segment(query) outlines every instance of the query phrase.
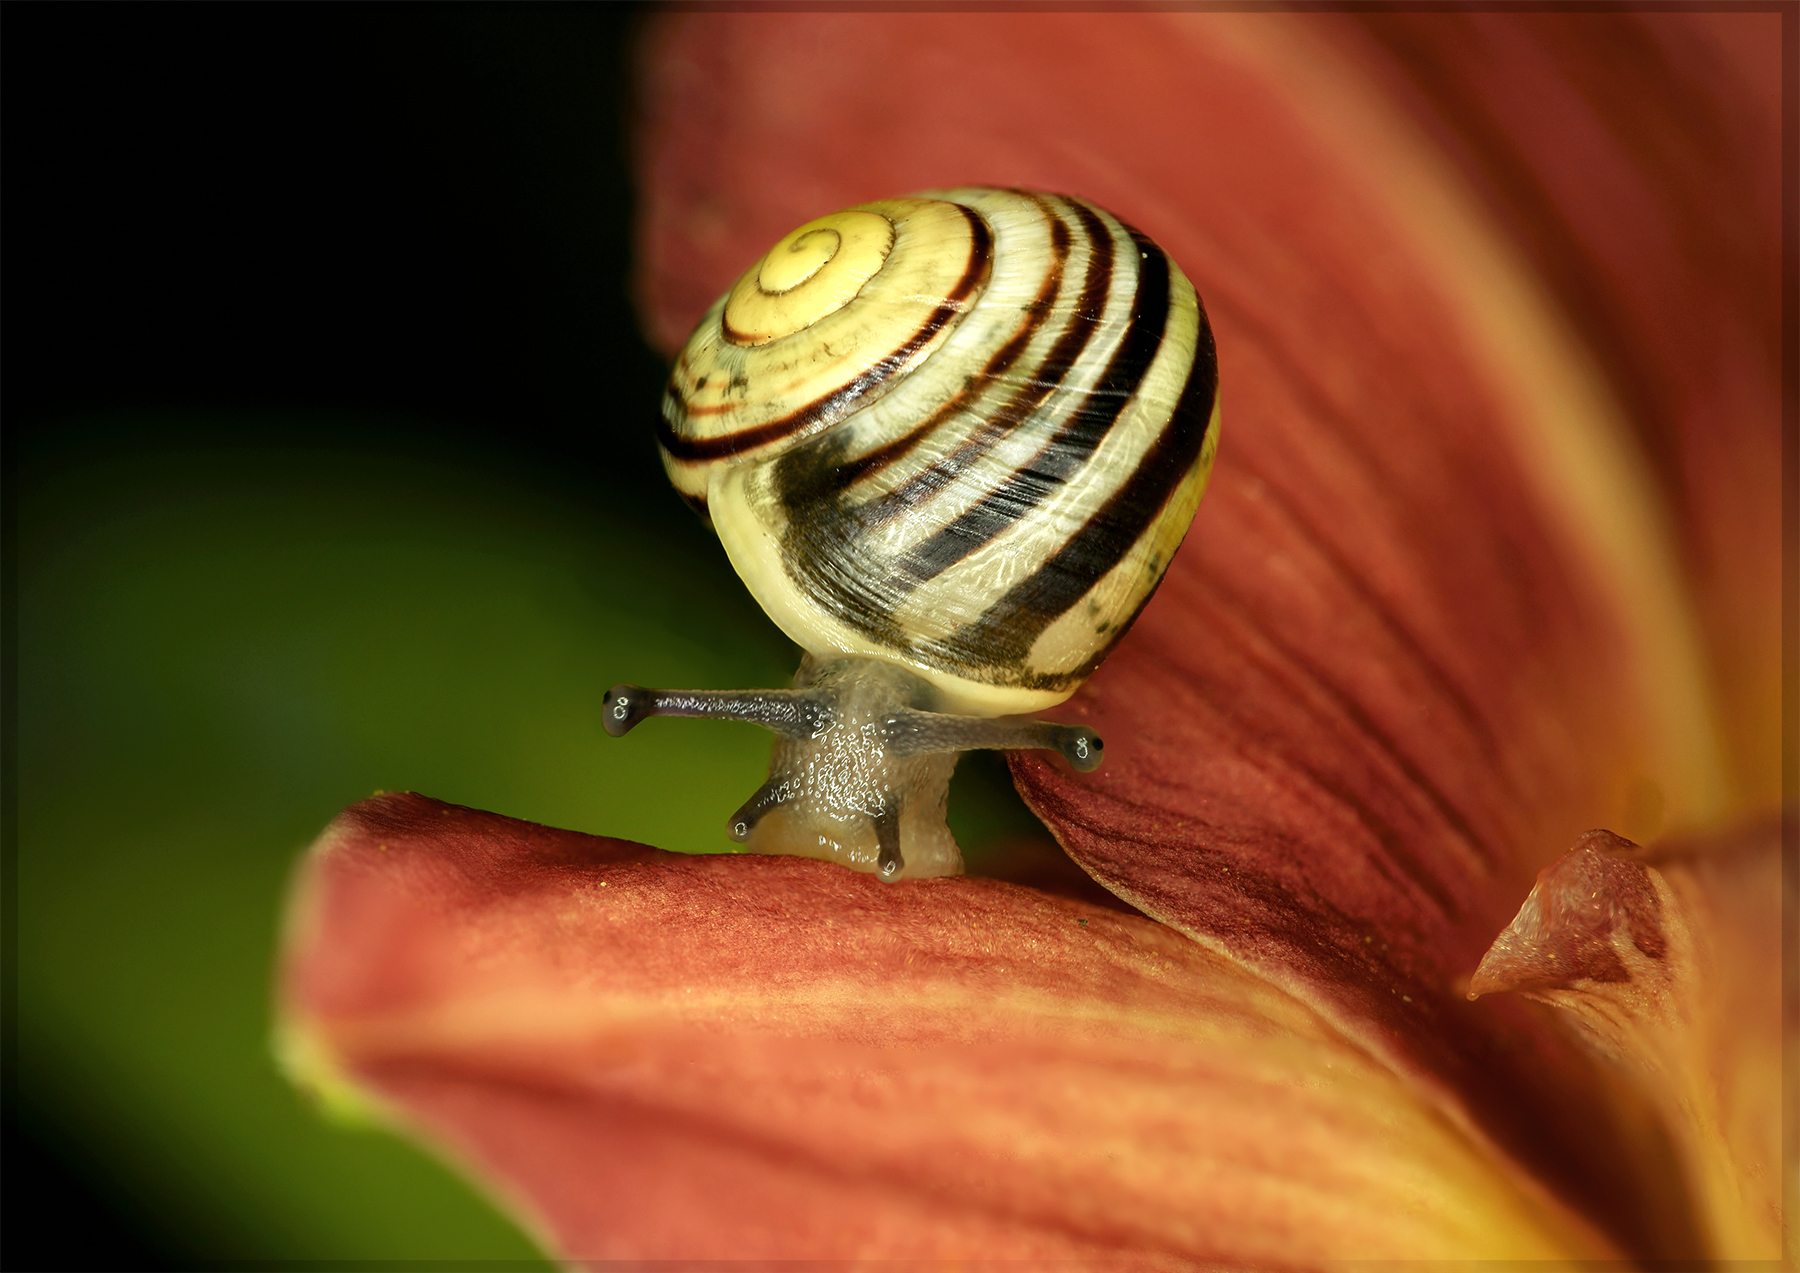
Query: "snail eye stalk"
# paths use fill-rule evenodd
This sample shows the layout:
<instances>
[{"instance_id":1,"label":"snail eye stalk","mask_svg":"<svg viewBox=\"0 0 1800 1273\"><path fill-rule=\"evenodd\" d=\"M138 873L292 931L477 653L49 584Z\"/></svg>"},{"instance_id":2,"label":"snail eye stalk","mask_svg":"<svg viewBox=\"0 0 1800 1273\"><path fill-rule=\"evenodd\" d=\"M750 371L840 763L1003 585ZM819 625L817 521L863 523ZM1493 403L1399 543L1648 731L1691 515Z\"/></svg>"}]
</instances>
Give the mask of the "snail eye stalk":
<instances>
[{"instance_id":1,"label":"snail eye stalk","mask_svg":"<svg viewBox=\"0 0 1800 1273\"><path fill-rule=\"evenodd\" d=\"M616 687L606 702L606 729L620 735L648 714L754 721L777 733L768 781L727 823L731 839L753 850L819 856L891 879L956 873L962 860L942 814L950 774L962 750L1047 748L1085 772L1101 763L1101 741L1089 730L1024 718L1063 703L1107 655L1157 588L1206 488L1218 439L1217 363L1210 328L1194 287L1156 242L1084 199L1026 191L966 188L869 203L808 222L782 239L705 314L677 360L663 398L657 441L673 486L713 527L740 577L777 625L808 653L791 690L712 693Z\"/></svg>"},{"instance_id":2,"label":"snail eye stalk","mask_svg":"<svg viewBox=\"0 0 1800 1273\"><path fill-rule=\"evenodd\" d=\"M800 690L748 690L744 691L656 690L622 683L613 687L606 695L603 725L607 733L620 738L649 716L674 716L739 721L760 725L786 737L807 737L824 728L830 707L824 696Z\"/></svg>"},{"instance_id":3,"label":"snail eye stalk","mask_svg":"<svg viewBox=\"0 0 1800 1273\"><path fill-rule=\"evenodd\" d=\"M1080 772L1091 772L1099 767L1103 758L1103 742L1096 732L1082 727L1066 726L1029 719L973 717L903 709L890 715L886 720L887 744L898 756L985 749L996 750L1055 750Z\"/></svg>"}]
</instances>

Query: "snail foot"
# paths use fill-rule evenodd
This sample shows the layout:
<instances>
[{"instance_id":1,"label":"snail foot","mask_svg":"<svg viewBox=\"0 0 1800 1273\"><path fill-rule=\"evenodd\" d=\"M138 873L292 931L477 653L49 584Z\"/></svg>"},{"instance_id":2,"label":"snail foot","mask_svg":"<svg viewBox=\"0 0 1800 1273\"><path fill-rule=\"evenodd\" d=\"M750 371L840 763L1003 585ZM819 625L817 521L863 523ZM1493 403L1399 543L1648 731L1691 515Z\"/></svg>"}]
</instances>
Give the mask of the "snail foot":
<instances>
[{"instance_id":1,"label":"snail foot","mask_svg":"<svg viewBox=\"0 0 1800 1273\"><path fill-rule=\"evenodd\" d=\"M608 734L621 735L652 714L756 722L776 735L767 781L725 822L730 840L752 852L805 856L831 861L890 881L960 874L962 856L944 816L949 784L959 753L973 749L1042 749L1059 751L1076 770L1091 771L1101 764L1104 743L1092 729L1019 717L967 716L931 710L941 701L928 683L890 662L856 656L827 658L807 654L790 689L716 691L651 689L622 683L607 692L602 719Z\"/></svg>"}]
</instances>

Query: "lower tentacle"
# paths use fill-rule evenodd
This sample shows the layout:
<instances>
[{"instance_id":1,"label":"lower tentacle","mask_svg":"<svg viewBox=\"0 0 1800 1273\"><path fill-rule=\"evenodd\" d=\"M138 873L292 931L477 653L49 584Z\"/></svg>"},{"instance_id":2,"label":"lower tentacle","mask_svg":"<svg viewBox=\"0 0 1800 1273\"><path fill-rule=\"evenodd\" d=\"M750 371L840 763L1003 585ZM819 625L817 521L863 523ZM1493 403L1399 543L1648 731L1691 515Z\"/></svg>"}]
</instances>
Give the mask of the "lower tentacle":
<instances>
[{"instance_id":1,"label":"lower tentacle","mask_svg":"<svg viewBox=\"0 0 1800 1273\"><path fill-rule=\"evenodd\" d=\"M904 869L905 863L900 844L900 807L897 799L891 799L873 819L879 850L877 871L884 878L890 879L895 877Z\"/></svg>"},{"instance_id":2,"label":"lower tentacle","mask_svg":"<svg viewBox=\"0 0 1800 1273\"><path fill-rule=\"evenodd\" d=\"M790 784L782 777L771 777L751 798L732 815L728 822L728 834L734 842L743 843L747 841L751 831L764 815L790 798L791 792Z\"/></svg>"}]
</instances>

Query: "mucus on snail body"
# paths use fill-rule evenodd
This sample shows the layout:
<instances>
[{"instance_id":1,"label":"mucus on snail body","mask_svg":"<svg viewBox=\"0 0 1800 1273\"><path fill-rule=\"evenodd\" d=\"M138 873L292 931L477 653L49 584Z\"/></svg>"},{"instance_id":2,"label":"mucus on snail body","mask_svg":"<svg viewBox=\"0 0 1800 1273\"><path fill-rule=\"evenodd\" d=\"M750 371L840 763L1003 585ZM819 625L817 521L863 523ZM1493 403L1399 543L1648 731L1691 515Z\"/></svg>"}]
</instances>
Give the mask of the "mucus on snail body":
<instances>
[{"instance_id":1,"label":"mucus on snail body","mask_svg":"<svg viewBox=\"0 0 1800 1273\"><path fill-rule=\"evenodd\" d=\"M657 439L676 490L715 528L738 574L777 624L807 652L789 690L660 691L621 684L607 693L604 726L618 736L651 714L755 721L777 733L768 781L727 823L731 837L753 851L822 857L890 879L958 874L962 858L943 818L957 753L978 748L1059 750L1078 770L1098 767L1102 741L1090 730L1023 718L1064 701L1100 663L1152 595L1188 528L1209 476L1219 431L1216 361L1210 329L1193 286L1156 243L1083 199L1022 191L966 188L861 205L805 224L784 237L707 312L678 358L664 396Z\"/></svg>"}]
</instances>

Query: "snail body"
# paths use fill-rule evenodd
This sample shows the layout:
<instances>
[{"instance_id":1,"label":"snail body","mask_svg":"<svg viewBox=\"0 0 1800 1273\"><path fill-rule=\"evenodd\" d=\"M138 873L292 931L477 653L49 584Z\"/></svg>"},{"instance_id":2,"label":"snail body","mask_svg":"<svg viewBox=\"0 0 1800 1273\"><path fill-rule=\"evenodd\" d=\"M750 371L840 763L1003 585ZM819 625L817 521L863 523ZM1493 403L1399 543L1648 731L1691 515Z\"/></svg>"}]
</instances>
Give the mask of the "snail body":
<instances>
[{"instance_id":1,"label":"snail body","mask_svg":"<svg viewBox=\"0 0 1800 1273\"><path fill-rule=\"evenodd\" d=\"M1193 287L1159 246L1107 213L1075 197L970 188L861 205L805 224L783 238L706 313L675 364L657 435L675 489L712 524L741 578L776 623L809 654L793 689L730 695L732 710L687 711L701 696L653 705L655 693L621 686L608 697L608 729L654 714L777 715L777 695L792 708L778 738L770 782L732 821L733 836L756 850L810 853L896 878L961 870L941 810L956 752L973 747L1052 746L1086 769L1099 761L1099 740L1081 729L1005 719L1060 704L1096 668L1150 598L1189 525L1210 471L1218 434L1217 372L1211 334Z\"/></svg>"}]
</instances>

